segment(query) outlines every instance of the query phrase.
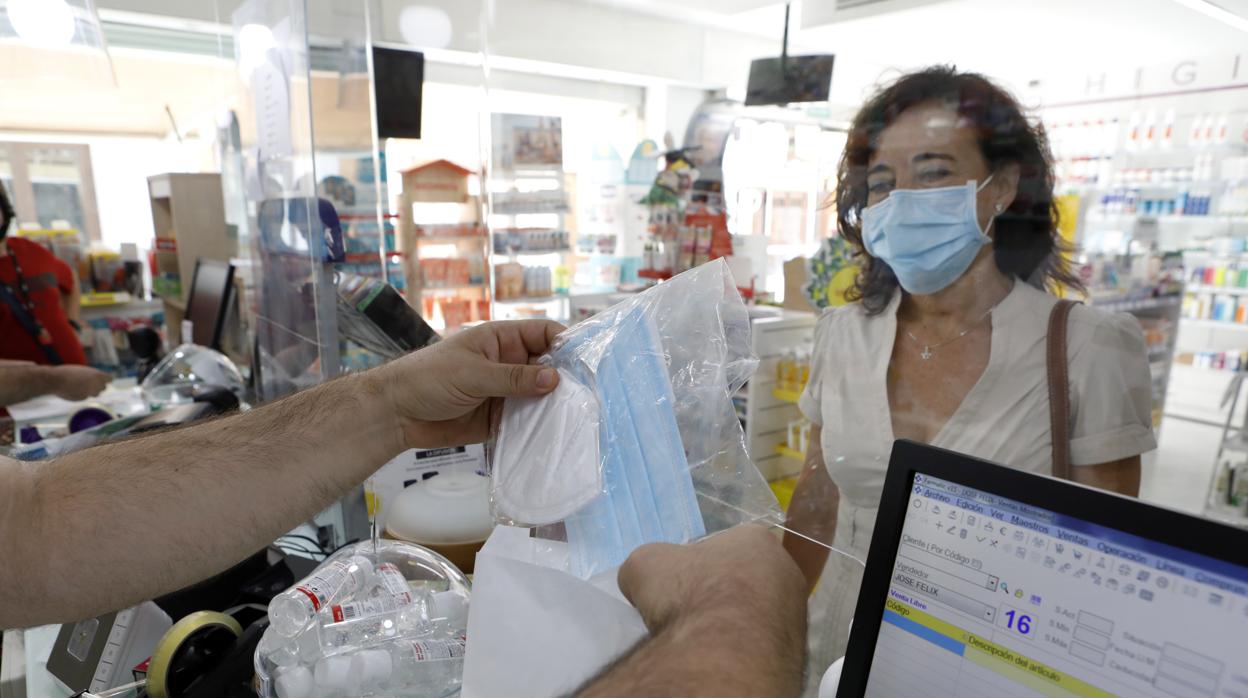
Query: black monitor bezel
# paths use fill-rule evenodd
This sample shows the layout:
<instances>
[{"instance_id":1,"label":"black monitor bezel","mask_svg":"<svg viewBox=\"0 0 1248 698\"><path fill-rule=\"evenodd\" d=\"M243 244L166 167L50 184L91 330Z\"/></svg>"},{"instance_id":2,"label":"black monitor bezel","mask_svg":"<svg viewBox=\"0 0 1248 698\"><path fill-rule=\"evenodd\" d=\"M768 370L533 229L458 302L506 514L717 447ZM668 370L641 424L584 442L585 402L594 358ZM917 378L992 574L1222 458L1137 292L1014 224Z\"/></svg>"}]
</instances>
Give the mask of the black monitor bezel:
<instances>
[{"instance_id":1,"label":"black monitor bezel","mask_svg":"<svg viewBox=\"0 0 1248 698\"><path fill-rule=\"evenodd\" d=\"M907 440L897 440L892 451L839 684L836 698L858 698L865 694L915 473L932 476L1052 511L1248 568L1248 530L1074 483L998 465L985 460Z\"/></svg>"},{"instance_id":2,"label":"black monitor bezel","mask_svg":"<svg viewBox=\"0 0 1248 698\"><path fill-rule=\"evenodd\" d=\"M225 286L216 315L213 319L211 341L206 347L220 352L224 333L224 328L230 305L233 301L235 268L232 264L218 260L205 258L198 258L194 269L190 291L187 296L185 318L192 321L192 337L183 337L183 342L194 343L195 338L194 323L197 319L191 316L195 296L199 288L201 267L214 267L225 270Z\"/></svg>"}]
</instances>

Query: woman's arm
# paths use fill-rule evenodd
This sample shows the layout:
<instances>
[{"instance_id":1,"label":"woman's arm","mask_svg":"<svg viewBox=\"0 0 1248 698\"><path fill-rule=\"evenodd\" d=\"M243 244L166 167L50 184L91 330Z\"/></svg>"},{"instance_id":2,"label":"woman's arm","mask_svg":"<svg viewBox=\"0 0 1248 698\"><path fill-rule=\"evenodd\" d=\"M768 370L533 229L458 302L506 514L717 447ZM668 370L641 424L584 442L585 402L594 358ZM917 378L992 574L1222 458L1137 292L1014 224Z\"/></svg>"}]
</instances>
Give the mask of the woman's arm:
<instances>
[{"instance_id":1,"label":"woman's arm","mask_svg":"<svg viewBox=\"0 0 1248 698\"><path fill-rule=\"evenodd\" d=\"M1138 455L1127 458L1089 466L1072 466L1072 480L1077 483L1138 498L1141 478L1141 457Z\"/></svg>"},{"instance_id":2,"label":"woman's arm","mask_svg":"<svg viewBox=\"0 0 1248 698\"><path fill-rule=\"evenodd\" d=\"M839 497L839 490L828 473L821 449L821 427L812 424L806 460L788 507L783 545L797 563L806 578L808 590L813 591L826 563L835 531Z\"/></svg>"},{"instance_id":3,"label":"woman's arm","mask_svg":"<svg viewBox=\"0 0 1248 698\"><path fill-rule=\"evenodd\" d=\"M73 282L68 294L61 294L62 306L67 319L76 323L81 323L81 294L76 274L71 270Z\"/></svg>"}]
</instances>

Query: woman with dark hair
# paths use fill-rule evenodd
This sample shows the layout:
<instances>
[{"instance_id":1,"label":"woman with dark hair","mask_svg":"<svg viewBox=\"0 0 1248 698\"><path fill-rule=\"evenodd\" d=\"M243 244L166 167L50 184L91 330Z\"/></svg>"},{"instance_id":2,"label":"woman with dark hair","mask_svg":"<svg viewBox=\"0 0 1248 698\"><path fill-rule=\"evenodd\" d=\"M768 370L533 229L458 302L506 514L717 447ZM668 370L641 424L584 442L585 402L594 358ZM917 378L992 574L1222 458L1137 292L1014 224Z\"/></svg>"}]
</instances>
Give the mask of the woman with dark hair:
<instances>
[{"instance_id":1,"label":"woman with dark hair","mask_svg":"<svg viewBox=\"0 0 1248 698\"><path fill-rule=\"evenodd\" d=\"M1049 316L1058 299L1046 291L1083 289L1062 263L1049 153L1042 128L1030 125L1015 99L981 75L934 67L903 76L871 98L854 118L840 165L836 198L839 233L860 251L861 271L847 305L827 312L817 324L811 377L799 405L812 424L807 460L789 508L789 528L865 558L893 441L899 437L924 442L1031 471L1052 473L1053 455L1045 348ZM1070 393L1070 459L1074 481L1133 495L1139 490L1140 454L1156 447L1151 427L1151 382L1142 332L1134 318L1077 304L1069 314L1067 346ZM790 533L785 543L814 587L829 556L824 547ZM855 586L837 606L851 612Z\"/></svg>"}]
</instances>

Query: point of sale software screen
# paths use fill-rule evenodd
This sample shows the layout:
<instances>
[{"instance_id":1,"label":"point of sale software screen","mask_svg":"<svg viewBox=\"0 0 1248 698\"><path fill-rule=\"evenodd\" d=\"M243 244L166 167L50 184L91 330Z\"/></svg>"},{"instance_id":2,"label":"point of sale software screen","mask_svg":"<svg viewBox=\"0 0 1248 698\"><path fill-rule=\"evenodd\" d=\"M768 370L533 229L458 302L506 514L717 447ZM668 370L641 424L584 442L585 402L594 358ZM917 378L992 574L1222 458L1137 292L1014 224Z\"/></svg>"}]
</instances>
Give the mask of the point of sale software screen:
<instances>
[{"instance_id":1,"label":"point of sale software screen","mask_svg":"<svg viewBox=\"0 0 1248 698\"><path fill-rule=\"evenodd\" d=\"M1248 569L921 474L915 477L867 686L867 696L989 697L1058 696L1194 696L1248 698Z\"/></svg>"}]
</instances>

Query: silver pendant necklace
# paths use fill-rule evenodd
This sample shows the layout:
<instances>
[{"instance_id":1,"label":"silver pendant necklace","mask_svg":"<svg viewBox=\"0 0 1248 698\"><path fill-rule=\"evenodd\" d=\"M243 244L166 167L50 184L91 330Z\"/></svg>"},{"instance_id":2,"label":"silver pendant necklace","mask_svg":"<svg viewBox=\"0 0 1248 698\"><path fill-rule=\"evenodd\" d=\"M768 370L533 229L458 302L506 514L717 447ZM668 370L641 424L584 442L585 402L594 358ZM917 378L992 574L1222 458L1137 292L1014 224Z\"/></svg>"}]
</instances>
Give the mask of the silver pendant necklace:
<instances>
[{"instance_id":1,"label":"silver pendant necklace","mask_svg":"<svg viewBox=\"0 0 1248 698\"><path fill-rule=\"evenodd\" d=\"M920 354L921 358L925 361L930 360L934 355L934 350L958 340L966 335L993 312L1000 301L992 306L979 317L958 334L946 340L933 344L924 343L920 340L911 332L907 330L906 335L916 344L922 347Z\"/></svg>"}]
</instances>

